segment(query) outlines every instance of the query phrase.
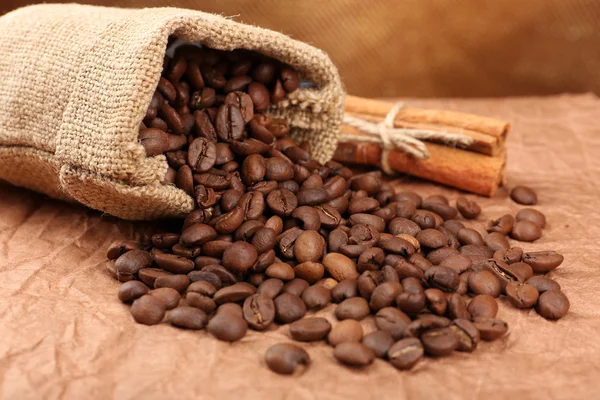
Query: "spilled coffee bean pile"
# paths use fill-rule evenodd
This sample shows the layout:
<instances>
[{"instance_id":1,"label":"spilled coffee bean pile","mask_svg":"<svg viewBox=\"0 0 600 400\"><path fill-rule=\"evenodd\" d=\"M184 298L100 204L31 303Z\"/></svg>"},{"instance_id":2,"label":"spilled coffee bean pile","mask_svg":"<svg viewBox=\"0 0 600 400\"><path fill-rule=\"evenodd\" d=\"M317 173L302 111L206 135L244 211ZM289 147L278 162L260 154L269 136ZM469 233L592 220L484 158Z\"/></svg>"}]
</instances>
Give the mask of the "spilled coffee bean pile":
<instances>
[{"instance_id":1,"label":"spilled coffee bean pile","mask_svg":"<svg viewBox=\"0 0 600 400\"><path fill-rule=\"evenodd\" d=\"M149 241L113 243L108 250L109 270L122 284L118 297L125 303L131 303L131 313L136 322L153 326L165 320L175 326L188 329L206 329L219 340L238 341L250 329L262 331L288 323L290 337L297 342L328 341L341 364L367 366L378 356L399 369L411 369L423 356L442 357L457 351L473 352L480 340L496 340L508 331L507 323L496 319L499 296L505 296L516 308L535 308L542 317L556 320L566 314L570 305L557 282L541 275L559 266L564 257L552 251L530 253L509 245L507 234L519 240L536 240L517 225L522 221L531 222L541 231L546 218L534 209L521 210L516 217L506 216L491 222L485 237L456 219L460 214L466 219L476 219L482 211L476 203L460 196L453 208L445 196L422 197L412 192L396 193L377 171L354 176L350 169L332 161L320 166L311 156L308 144L297 145L288 135L287 121L271 119L263 112L300 85L295 70L246 52L219 52L187 46L178 49L174 58L166 61L164 74L139 136L149 156L165 153L171 167L165 179L193 195L198 208L187 216L175 233L155 233ZM270 347L265 356L266 363L275 373L290 374L311 362L308 353L298 345L283 343ZM335 302L335 324L324 318L305 316ZM378 330L365 334L359 321L372 315Z\"/></svg>"}]
</instances>

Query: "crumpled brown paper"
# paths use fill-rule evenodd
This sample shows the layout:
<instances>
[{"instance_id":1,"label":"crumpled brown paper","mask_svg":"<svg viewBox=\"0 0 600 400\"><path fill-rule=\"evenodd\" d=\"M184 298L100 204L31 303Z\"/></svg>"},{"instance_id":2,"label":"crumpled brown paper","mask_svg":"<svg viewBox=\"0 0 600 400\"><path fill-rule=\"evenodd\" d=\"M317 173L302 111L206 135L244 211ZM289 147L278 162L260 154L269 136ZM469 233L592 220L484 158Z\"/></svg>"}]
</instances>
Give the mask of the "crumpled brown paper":
<instances>
[{"instance_id":1,"label":"crumpled brown paper","mask_svg":"<svg viewBox=\"0 0 600 400\"><path fill-rule=\"evenodd\" d=\"M286 326L263 333L252 332L235 344L220 343L205 332L180 331L166 324L150 327L134 324L127 308L116 299L118 284L107 274L104 263L107 245L116 238L132 237L140 226L105 219L98 213L0 183L0 391L1 399L332 399L459 399L528 398L583 399L596 398L600 384L600 268L600 100L592 95L564 96L543 98L454 101L412 101L410 105L461 110L510 120L513 127L508 144L508 185L526 184L538 191L539 210L545 213L549 222L543 237L534 244L520 244L526 250L556 249L566 256L563 265L549 275L558 281L571 301L571 312L559 322L548 322L532 311L517 310L501 300L499 317L509 322L510 334L499 341L481 344L473 354L456 353L447 359L427 359L410 372L399 372L381 359L364 370L342 367L333 359L332 349L323 343L305 344L314 364L301 377L283 377L270 372L263 363L264 351L273 344L288 340ZM485 212L473 226L482 230L486 220L522 208L507 198L504 190L493 199L477 198ZM455 199L460 192L424 182L406 179L398 185L424 194L441 193ZM320 312L332 321L332 306ZM365 329L372 329L372 321L363 321Z\"/></svg>"}]
</instances>

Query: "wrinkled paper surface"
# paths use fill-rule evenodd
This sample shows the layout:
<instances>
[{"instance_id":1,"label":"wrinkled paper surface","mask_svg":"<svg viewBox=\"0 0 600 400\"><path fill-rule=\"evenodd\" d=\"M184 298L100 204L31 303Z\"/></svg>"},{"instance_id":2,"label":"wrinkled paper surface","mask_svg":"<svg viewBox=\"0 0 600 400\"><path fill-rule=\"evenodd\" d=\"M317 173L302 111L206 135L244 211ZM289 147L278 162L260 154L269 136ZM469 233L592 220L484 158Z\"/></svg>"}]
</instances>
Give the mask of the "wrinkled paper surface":
<instances>
[{"instance_id":1,"label":"wrinkled paper surface","mask_svg":"<svg viewBox=\"0 0 600 400\"><path fill-rule=\"evenodd\" d=\"M557 280L571 301L571 312L557 323L544 320L533 311L517 310L501 299L499 317L509 323L509 335L493 343L483 342L473 354L457 353L444 359L426 359L410 372L400 372L380 359L364 370L342 367L333 359L332 348L323 343L304 344L314 363L301 377L282 377L269 371L262 360L267 347L288 339L288 327L275 327L264 334L251 331L242 341L232 344L217 341L205 332L182 331L165 324L149 327L134 323L126 307L116 299L119 284L108 275L105 266L106 247L115 239L135 237L141 226L115 220L79 206L63 203L26 190L0 183L0 398L5 399L325 399L455 399L536 398L573 399L596 398L600 382L600 100L592 95L564 96L519 99L410 101L409 105L467 111L509 120L513 126L508 141L508 187L524 183L538 191L538 209L547 215L548 224L541 239L534 244L520 243L525 251L555 249L565 255L565 262L549 276ZM468 195L480 203L484 211L477 221L466 224L482 231L486 221L523 208L509 199L504 189L491 199ZM442 193L455 200L459 191L408 178L399 178L398 187L416 190L423 195ZM334 321L331 305L318 313ZM362 321L366 332L374 328L371 320Z\"/></svg>"}]
</instances>

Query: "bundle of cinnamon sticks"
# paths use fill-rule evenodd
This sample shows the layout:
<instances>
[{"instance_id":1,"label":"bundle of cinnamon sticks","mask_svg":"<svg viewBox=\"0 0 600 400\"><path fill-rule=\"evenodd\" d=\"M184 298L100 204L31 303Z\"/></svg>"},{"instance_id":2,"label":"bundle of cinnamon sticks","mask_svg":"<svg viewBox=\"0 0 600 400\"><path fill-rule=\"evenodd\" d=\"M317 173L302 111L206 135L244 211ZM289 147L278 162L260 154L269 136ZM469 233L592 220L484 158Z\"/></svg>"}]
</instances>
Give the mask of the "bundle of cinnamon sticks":
<instances>
[{"instance_id":1,"label":"bundle of cinnamon sticks","mask_svg":"<svg viewBox=\"0 0 600 400\"><path fill-rule=\"evenodd\" d=\"M401 150L393 150L388 153L387 163L393 170L433 181L481 195L492 196L498 187L503 183L506 159L505 142L509 126L507 122L486 117L450 111L404 108L399 111L394 121L394 128L423 129L464 135L472 139L471 144L462 149L446 145L442 143L424 142L430 155L429 159L419 159ZM342 135L333 159L341 162L377 166L381 166L382 144L354 140L361 132L356 128L343 124ZM351 96L347 96L345 106L345 114L367 121L378 123L382 121L392 108L394 103Z\"/></svg>"}]
</instances>

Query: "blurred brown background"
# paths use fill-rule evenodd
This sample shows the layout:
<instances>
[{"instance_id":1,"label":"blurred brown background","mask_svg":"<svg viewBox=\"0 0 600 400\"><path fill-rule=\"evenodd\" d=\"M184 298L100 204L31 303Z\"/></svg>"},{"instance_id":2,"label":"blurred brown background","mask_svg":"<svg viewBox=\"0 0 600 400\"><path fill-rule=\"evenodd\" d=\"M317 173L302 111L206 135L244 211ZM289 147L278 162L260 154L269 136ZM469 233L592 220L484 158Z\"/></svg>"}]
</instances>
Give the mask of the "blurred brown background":
<instances>
[{"instance_id":1,"label":"blurred brown background","mask_svg":"<svg viewBox=\"0 0 600 400\"><path fill-rule=\"evenodd\" d=\"M600 94L600 0L319 0L79 0L84 3L129 7L179 6L232 16L239 21L277 30L321 48L327 52L338 66L349 93L365 96L393 97L397 96L438 97L502 96L594 91ZM4 12L38 1L15 0L1 0L0 11Z\"/></svg>"}]
</instances>

